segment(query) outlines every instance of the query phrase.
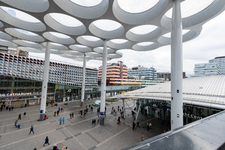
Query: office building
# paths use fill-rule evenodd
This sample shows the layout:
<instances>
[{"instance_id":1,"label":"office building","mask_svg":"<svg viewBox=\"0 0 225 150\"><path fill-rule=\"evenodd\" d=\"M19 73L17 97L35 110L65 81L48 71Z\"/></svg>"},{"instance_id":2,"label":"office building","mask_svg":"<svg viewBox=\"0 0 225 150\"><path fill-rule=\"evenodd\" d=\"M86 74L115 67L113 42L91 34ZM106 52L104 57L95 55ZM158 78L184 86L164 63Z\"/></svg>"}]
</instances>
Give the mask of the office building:
<instances>
[{"instance_id":1,"label":"office building","mask_svg":"<svg viewBox=\"0 0 225 150\"><path fill-rule=\"evenodd\" d=\"M139 65L140 66L134 67L133 67L130 69L128 69L128 77L131 78L141 79L148 80L153 80L153 81L157 80L157 74L155 68L151 67L151 68L144 67Z\"/></svg>"},{"instance_id":2,"label":"office building","mask_svg":"<svg viewBox=\"0 0 225 150\"><path fill-rule=\"evenodd\" d=\"M220 75L220 68L218 64L216 63L202 63L200 64L195 64L194 73L195 71L195 76L209 76L216 75Z\"/></svg>"}]
</instances>

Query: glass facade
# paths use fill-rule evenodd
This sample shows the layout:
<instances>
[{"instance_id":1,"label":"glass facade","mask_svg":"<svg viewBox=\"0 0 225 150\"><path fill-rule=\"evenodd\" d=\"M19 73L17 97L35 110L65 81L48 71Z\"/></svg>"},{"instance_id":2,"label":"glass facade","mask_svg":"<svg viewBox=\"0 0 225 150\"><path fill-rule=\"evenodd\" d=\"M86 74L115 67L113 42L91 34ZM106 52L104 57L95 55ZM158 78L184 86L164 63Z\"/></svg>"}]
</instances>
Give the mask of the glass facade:
<instances>
[{"instance_id":1,"label":"glass facade","mask_svg":"<svg viewBox=\"0 0 225 150\"><path fill-rule=\"evenodd\" d=\"M148 80L157 80L157 73L156 71L153 67L149 68L143 67L137 66L139 67L133 67L132 69L128 69L128 77L141 79Z\"/></svg>"},{"instance_id":2,"label":"glass facade","mask_svg":"<svg viewBox=\"0 0 225 150\"><path fill-rule=\"evenodd\" d=\"M217 57L211 60L209 60L209 63L217 63L219 67L220 72L221 74L225 74L225 56L221 56L223 57Z\"/></svg>"},{"instance_id":3,"label":"glass facade","mask_svg":"<svg viewBox=\"0 0 225 150\"><path fill-rule=\"evenodd\" d=\"M213 59L209 60L209 63L195 64L194 73L195 71L195 76L207 76L216 75L225 74L225 56L221 56L223 57L216 57Z\"/></svg>"}]
</instances>

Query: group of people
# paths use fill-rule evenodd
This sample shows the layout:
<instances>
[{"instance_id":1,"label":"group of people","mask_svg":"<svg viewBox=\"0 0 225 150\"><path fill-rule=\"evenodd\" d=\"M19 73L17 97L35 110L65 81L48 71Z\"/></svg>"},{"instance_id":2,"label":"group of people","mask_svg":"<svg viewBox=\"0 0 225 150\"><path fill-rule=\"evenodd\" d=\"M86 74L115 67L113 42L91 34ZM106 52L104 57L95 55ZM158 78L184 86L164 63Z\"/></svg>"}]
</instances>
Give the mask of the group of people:
<instances>
[{"instance_id":1,"label":"group of people","mask_svg":"<svg viewBox=\"0 0 225 150\"><path fill-rule=\"evenodd\" d=\"M83 111L81 108L80 113L80 114L81 119L83 115L84 116L88 113L88 109L89 110L87 106L86 107ZM92 112L93 110L93 108L90 104L89 107L91 110Z\"/></svg>"},{"instance_id":2,"label":"group of people","mask_svg":"<svg viewBox=\"0 0 225 150\"><path fill-rule=\"evenodd\" d=\"M62 122L64 125L65 119L65 117L59 119L59 124L61 125Z\"/></svg>"},{"instance_id":3,"label":"group of people","mask_svg":"<svg viewBox=\"0 0 225 150\"><path fill-rule=\"evenodd\" d=\"M14 107L12 105L11 107L7 106L4 104L3 105L2 104L0 108L1 112L4 108L7 110L11 111L12 110L13 112Z\"/></svg>"}]
</instances>

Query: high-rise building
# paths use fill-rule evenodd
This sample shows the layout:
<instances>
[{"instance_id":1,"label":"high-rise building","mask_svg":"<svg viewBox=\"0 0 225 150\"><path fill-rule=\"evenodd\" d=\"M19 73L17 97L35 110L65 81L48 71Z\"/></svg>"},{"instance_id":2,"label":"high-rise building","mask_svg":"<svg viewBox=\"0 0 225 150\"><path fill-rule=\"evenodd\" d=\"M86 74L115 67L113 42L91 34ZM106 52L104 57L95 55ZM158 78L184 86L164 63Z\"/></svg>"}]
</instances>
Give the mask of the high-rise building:
<instances>
[{"instance_id":1,"label":"high-rise building","mask_svg":"<svg viewBox=\"0 0 225 150\"><path fill-rule=\"evenodd\" d=\"M155 80L153 81L157 80L157 73L155 69L156 68L151 67L151 68L144 67L139 65L140 66L134 67L133 67L130 69L128 69L128 77L131 78L141 79L148 80Z\"/></svg>"},{"instance_id":2,"label":"high-rise building","mask_svg":"<svg viewBox=\"0 0 225 150\"><path fill-rule=\"evenodd\" d=\"M220 56L222 57L216 57L213 59L209 60L209 63L217 63L219 67L220 73L221 74L225 74L225 56Z\"/></svg>"},{"instance_id":3,"label":"high-rise building","mask_svg":"<svg viewBox=\"0 0 225 150\"><path fill-rule=\"evenodd\" d=\"M217 63L202 63L200 64L195 64L194 73L195 71L195 76L207 76L216 75L220 75L220 71L219 66Z\"/></svg>"},{"instance_id":4,"label":"high-rise building","mask_svg":"<svg viewBox=\"0 0 225 150\"><path fill-rule=\"evenodd\" d=\"M111 63L107 64L106 79L106 85L141 85L141 80L135 80L127 79L128 75L128 69L126 65L124 65L122 61L118 61L118 63ZM99 84L101 83L102 73L102 66L99 67L98 78Z\"/></svg>"}]
</instances>

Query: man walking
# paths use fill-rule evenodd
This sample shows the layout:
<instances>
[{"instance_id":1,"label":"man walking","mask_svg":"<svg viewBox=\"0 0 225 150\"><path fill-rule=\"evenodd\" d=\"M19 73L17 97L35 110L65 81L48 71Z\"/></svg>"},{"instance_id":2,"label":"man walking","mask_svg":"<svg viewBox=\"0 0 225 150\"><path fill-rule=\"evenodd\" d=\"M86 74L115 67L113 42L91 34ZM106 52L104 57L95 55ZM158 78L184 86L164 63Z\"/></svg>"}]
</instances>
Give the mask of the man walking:
<instances>
[{"instance_id":1,"label":"man walking","mask_svg":"<svg viewBox=\"0 0 225 150\"><path fill-rule=\"evenodd\" d=\"M21 114L19 114L18 119L19 120L21 120Z\"/></svg>"},{"instance_id":2,"label":"man walking","mask_svg":"<svg viewBox=\"0 0 225 150\"><path fill-rule=\"evenodd\" d=\"M24 116L26 119L26 112L24 112Z\"/></svg>"},{"instance_id":3,"label":"man walking","mask_svg":"<svg viewBox=\"0 0 225 150\"><path fill-rule=\"evenodd\" d=\"M32 131L34 135L33 126L32 124L31 126L29 135Z\"/></svg>"}]
</instances>

